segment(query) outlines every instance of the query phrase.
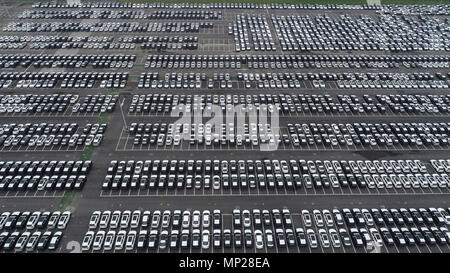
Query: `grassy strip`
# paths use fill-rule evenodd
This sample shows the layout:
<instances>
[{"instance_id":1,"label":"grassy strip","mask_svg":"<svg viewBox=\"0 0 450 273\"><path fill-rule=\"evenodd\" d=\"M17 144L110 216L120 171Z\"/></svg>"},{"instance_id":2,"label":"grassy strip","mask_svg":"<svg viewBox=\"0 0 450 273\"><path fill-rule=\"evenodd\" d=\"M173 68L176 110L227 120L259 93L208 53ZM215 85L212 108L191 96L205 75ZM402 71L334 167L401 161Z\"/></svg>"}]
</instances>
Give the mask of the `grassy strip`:
<instances>
[{"instance_id":1,"label":"grassy strip","mask_svg":"<svg viewBox=\"0 0 450 273\"><path fill-rule=\"evenodd\" d=\"M64 195L61 200L59 205L58 208L59 211L63 211L71 204L75 194L75 191L71 190L72 191L66 191Z\"/></svg>"},{"instance_id":2,"label":"grassy strip","mask_svg":"<svg viewBox=\"0 0 450 273\"><path fill-rule=\"evenodd\" d=\"M72 191L66 191L60 202L58 206L58 210L63 211L69 206L70 206L72 202L75 195L75 191L71 190ZM84 161L89 160L90 160L94 149L92 146L87 146L84 150L81 156L80 160ZM99 117L98 118L96 123L106 123L109 114L110 113L106 112L105 113L101 113ZM111 95L115 95L117 94L117 90L111 88L110 93Z\"/></svg>"}]
</instances>

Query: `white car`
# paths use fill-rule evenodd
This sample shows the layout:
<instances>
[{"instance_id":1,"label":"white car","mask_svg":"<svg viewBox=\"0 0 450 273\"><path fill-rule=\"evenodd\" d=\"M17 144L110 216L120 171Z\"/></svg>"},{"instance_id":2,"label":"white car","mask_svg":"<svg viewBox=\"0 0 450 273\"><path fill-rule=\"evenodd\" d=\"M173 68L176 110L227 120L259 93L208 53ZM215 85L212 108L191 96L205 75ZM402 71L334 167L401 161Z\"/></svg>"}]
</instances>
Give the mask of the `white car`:
<instances>
[{"instance_id":1,"label":"white car","mask_svg":"<svg viewBox=\"0 0 450 273\"><path fill-rule=\"evenodd\" d=\"M8 217L9 219L10 214L9 212L5 212L1 214L0 219L0 229L3 229L4 226L7 221Z\"/></svg>"},{"instance_id":2,"label":"white car","mask_svg":"<svg viewBox=\"0 0 450 273\"><path fill-rule=\"evenodd\" d=\"M142 215L141 226L144 227L148 227L148 225L150 221L150 215L151 215L150 211L144 211Z\"/></svg>"},{"instance_id":3,"label":"white car","mask_svg":"<svg viewBox=\"0 0 450 273\"><path fill-rule=\"evenodd\" d=\"M93 229L97 228L98 224L100 219L101 213L100 211L94 211L91 216L89 223L89 228Z\"/></svg>"},{"instance_id":4,"label":"white car","mask_svg":"<svg viewBox=\"0 0 450 273\"><path fill-rule=\"evenodd\" d=\"M133 250L135 246L135 243L137 234L136 230L130 230L126 239L126 250Z\"/></svg>"},{"instance_id":5,"label":"white car","mask_svg":"<svg viewBox=\"0 0 450 273\"><path fill-rule=\"evenodd\" d=\"M202 220L202 224L203 228L209 228L211 220L211 214L209 210L205 210L203 211Z\"/></svg>"},{"instance_id":6,"label":"white car","mask_svg":"<svg viewBox=\"0 0 450 273\"><path fill-rule=\"evenodd\" d=\"M27 251L34 251L36 247L41 236L41 232L39 231L37 231L33 233L28 240L26 246Z\"/></svg>"},{"instance_id":7,"label":"white car","mask_svg":"<svg viewBox=\"0 0 450 273\"><path fill-rule=\"evenodd\" d=\"M61 212L60 211L56 211L54 212L53 212L47 224L47 227L50 228L55 228L61 215Z\"/></svg>"},{"instance_id":8,"label":"white car","mask_svg":"<svg viewBox=\"0 0 450 273\"><path fill-rule=\"evenodd\" d=\"M92 143L94 147L95 146L99 146L103 138L103 135L102 134L99 134L95 135L95 136Z\"/></svg>"},{"instance_id":9,"label":"white car","mask_svg":"<svg viewBox=\"0 0 450 273\"><path fill-rule=\"evenodd\" d=\"M322 245L322 247L327 248L331 247L330 246L330 241L327 233L325 229L319 229L319 235Z\"/></svg>"},{"instance_id":10,"label":"white car","mask_svg":"<svg viewBox=\"0 0 450 273\"><path fill-rule=\"evenodd\" d=\"M103 246L104 250L111 250L113 246L116 234L116 231L112 230L110 232L109 230L105 237L104 241L104 245Z\"/></svg>"},{"instance_id":11,"label":"white car","mask_svg":"<svg viewBox=\"0 0 450 273\"><path fill-rule=\"evenodd\" d=\"M24 232L18 239L15 245L14 250L19 252L24 250L27 242L31 234L29 233L31 232Z\"/></svg>"},{"instance_id":12,"label":"white car","mask_svg":"<svg viewBox=\"0 0 450 273\"><path fill-rule=\"evenodd\" d=\"M202 233L202 249L209 249L210 245L210 234L209 230L203 230Z\"/></svg>"},{"instance_id":13,"label":"white car","mask_svg":"<svg viewBox=\"0 0 450 273\"><path fill-rule=\"evenodd\" d=\"M141 217L141 211L139 210L135 210L132 215L131 217L131 221L130 226L132 228L137 228L139 226Z\"/></svg>"},{"instance_id":14,"label":"white car","mask_svg":"<svg viewBox=\"0 0 450 273\"><path fill-rule=\"evenodd\" d=\"M192 217L192 227L195 228L199 228L200 226L200 211L197 210L193 212Z\"/></svg>"},{"instance_id":15,"label":"white car","mask_svg":"<svg viewBox=\"0 0 450 273\"><path fill-rule=\"evenodd\" d=\"M103 230L99 230L101 231L98 231L94 238L93 245L93 250L95 250L97 251L101 249L102 248L105 236L105 231Z\"/></svg>"},{"instance_id":16,"label":"white car","mask_svg":"<svg viewBox=\"0 0 450 273\"><path fill-rule=\"evenodd\" d=\"M126 232L125 230L121 230L117 233L116 238L114 245L114 249L117 250L122 250L124 246L124 244L126 237Z\"/></svg>"},{"instance_id":17,"label":"white car","mask_svg":"<svg viewBox=\"0 0 450 273\"><path fill-rule=\"evenodd\" d=\"M301 214L302 214L303 221L305 226L308 227L312 226L312 221L311 216L308 210L302 210Z\"/></svg>"},{"instance_id":18,"label":"white car","mask_svg":"<svg viewBox=\"0 0 450 273\"><path fill-rule=\"evenodd\" d=\"M104 211L101 215L99 223L99 227L102 228L107 228L111 217L111 211Z\"/></svg>"},{"instance_id":19,"label":"white car","mask_svg":"<svg viewBox=\"0 0 450 273\"><path fill-rule=\"evenodd\" d=\"M161 212L159 210L155 210L157 211L154 211L151 222L151 228L158 228L159 226Z\"/></svg>"},{"instance_id":20,"label":"white car","mask_svg":"<svg viewBox=\"0 0 450 273\"><path fill-rule=\"evenodd\" d=\"M320 210L316 210L318 209L314 210L313 209L313 214L315 222L318 227L323 227L324 225L324 221L321 213Z\"/></svg>"},{"instance_id":21,"label":"white car","mask_svg":"<svg viewBox=\"0 0 450 273\"><path fill-rule=\"evenodd\" d=\"M122 214L120 220L120 228L127 229L129 225L131 216L131 211L129 210L124 210Z\"/></svg>"},{"instance_id":22,"label":"white car","mask_svg":"<svg viewBox=\"0 0 450 273\"><path fill-rule=\"evenodd\" d=\"M182 227L185 228L189 228L190 226L190 222L191 216L190 211L185 211L183 212L182 221Z\"/></svg>"},{"instance_id":23,"label":"white car","mask_svg":"<svg viewBox=\"0 0 450 273\"><path fill-rule=\"evenodd\" d=\"M254 232L255 240L255 244L257 249L263 249L264 247L264 243L263 234L261 230L255 230Z\"/></svg>"},{"instance_id":24,"label":"white car","mask_svg":"<svg viewBox=\"0 0 450 273\"><path fill-rule=\"evenodd\" d=\"M212 180L213 182L213 189L215 190L219 190L220 188L220 176L216 175L214 175Z\"/></svg>"},{"instance_id":25,"label":"white car","mask_svg":"<svg viewBox=\"0 0 450 273\"><path fill-rule=\"evenodd\" d=\"M69 221L71 216L71 212L70 211L67 211L63 212L58 221L57 226L58 229L65 229Z\"/></svg>"},{"instance_id":26,"label":"white car","mask_svg":"<svg viewBox=\"0 0 450 273\"><path fill-rule=\"evenodd\" d=\"M307 235L309 243L309 246L312 248L317 248L318 246L317 236L316 235L313 229L307 229Z\"/></svg>"},{"instance_id":27,"label":"white car","mask_svg":"<svg viewBox=\"0 0 450 273\"><path fill-rule=\"evenodd\" d=\"M243 210L242 212L243 224L244 228L249 228L251 225L250 211L248 210Z\"/></svg>"},{"instance_id":28,"label":"white car","mask_svg":"<svg viewBox=\"0 0 450 273\"><path fill-rule=\"evenodd\" d=\"M85 251L89 251L91 247L95 233L92 231L88 231L85 235L82 242L82 250Z\"/></svg>"},{"instance_id":29,"label":"white car","mask_svg":"<svg viewBox=\"0 0 450 273\"><path fill-rule=\"evenodd\" d=\"M26 224L26 228L27 230L31 230L35 228L39 218L41 214L41 212L37 211L35 212L33 212L29 218Z\"/></svg>"},{"instance_id":30,"label":"white car","mask_svg":"<svg viewBox=\"0 0 450 273\"><path fill-rule=\"evenodd\" d=\"M117 210L118 211L114 211L111 216L110 224L110 228L117 228L119 225L121 215L121 211Z\"/></svg>"},{"instance_id":31,"label":"white car","mask_svg":"<svg viewBox=\"0 0 450 273\"><path fill-rule=\"evenodd\" d=\"M329 228L329 233L332 244L334 248L339 248L341 245L341 241L339 235L335 229L331 228L330 230Z\"/></svg>"}]
</instances>

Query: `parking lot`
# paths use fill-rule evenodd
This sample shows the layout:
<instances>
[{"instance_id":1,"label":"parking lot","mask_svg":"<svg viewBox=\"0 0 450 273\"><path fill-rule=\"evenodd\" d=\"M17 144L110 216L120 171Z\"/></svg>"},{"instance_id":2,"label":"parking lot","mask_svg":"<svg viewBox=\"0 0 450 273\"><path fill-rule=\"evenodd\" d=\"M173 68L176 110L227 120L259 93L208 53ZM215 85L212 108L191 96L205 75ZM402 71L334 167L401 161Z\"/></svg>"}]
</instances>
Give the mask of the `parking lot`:
<instances>
[{"instance_id":1,"label":"parking lot","mask_svg":"<svg viewBox=\"0 0 450 273\"><path fill-rule=\"evenodd\" d=\"M1 7L8 10L0 20L0 214L0 252L56 252L241 253L365 252L408 253L450 253L448 208L450 192L449 144L450 68L449 6L351 6L212 4L142 4L82 2L81 6L42 2ZM3 228L4 221L13 225L24 212L23 219L38 211L44 223L57 211L71 213L67 226L60 230L48 226ZM119 214L129 219L115 227L101 216ZM249 119L251 113L278 117L277 123ZM214 123L213 116L233 116L233 120ZM89 172L81 169L85 162L90 162ZM202 222L205 214L209 214L209 225ZM382 212L382 221L377 221L377 211ZM414 207L423 219L415 216Z\"/></svg>"}]
</instances>

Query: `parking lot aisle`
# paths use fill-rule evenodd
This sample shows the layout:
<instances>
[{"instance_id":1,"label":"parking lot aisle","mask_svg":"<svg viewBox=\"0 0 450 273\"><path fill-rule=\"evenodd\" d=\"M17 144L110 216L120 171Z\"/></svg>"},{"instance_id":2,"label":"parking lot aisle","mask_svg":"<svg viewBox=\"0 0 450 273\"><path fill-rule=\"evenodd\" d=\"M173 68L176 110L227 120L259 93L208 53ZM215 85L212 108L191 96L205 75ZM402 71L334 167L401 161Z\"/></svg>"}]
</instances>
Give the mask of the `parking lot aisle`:
<instances>
[{"instance_id":1,"label":"parking lot aisle","mask_svg":"<svg viewBox=\"0 0 450 273\"><path fill-rule=\"evenodd\" d=\"M268 250L267 246L266 233L266 229L265 225L261 223L261 229L263 238L264 248L264 253L269 253Z\"/></svg>"},{"instance_id":2,"label":"parking lot aisle","mask_svg":"<svg viewBox=\"0 0 450 273\"><path fill-rule=\"evenodd\" d=\"M123 131L124 131L122 127L122 130L121 130L119 138L117 142L115 150L118 151L119 149L119 147L123 137ZM120 149L122 149L121 147Z\"/></svg>"},{"instance_id":3,"label":"parking lot aisle","mask_svg":"<svg viewBox=\"0 0 450 273\"><path fill-rule=\"evenodd\" d=\"M256 253L263 252L258 250L257 250L256 246L255 229L254 223L252 217L254 215L251 215L250 218L251 223L250 225L250 229L252 233L253 239L253 248L252 246L249 252L250 253ZM251 214L251 209L250 212Z\"/></svg>"}]
</instances>

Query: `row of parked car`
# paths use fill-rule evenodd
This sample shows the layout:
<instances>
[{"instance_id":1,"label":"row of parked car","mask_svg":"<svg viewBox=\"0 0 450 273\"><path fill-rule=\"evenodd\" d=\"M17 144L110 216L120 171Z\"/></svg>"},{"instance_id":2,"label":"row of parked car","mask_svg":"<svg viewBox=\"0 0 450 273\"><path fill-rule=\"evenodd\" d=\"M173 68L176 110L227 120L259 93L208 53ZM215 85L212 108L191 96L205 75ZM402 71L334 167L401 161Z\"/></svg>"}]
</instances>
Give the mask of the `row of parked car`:
<instances>
[{"instance_id":1,"label":"row of parked car","mask_svg":"<svg viewBox=\"0 0 450 273\"><path fill-rule=\"evenodd\" d=\"M174 9L247 9L256 10L260 9L265 10L314 10L373 10L388 14L392 13L399 15L418 15L422 14L431 15L450 15L450 8L446 4L428 5L400 5L396 4L378 5L365 4L359 5L333 4L328 4L324 5L318 4L282 4L276 3L266 4L244 3L211 3L207 4L193 3L178 3L174 4L168 3L134 3L128 2L124 3L110 2L76 3L37 2L32 5L32 8L47 8L51 9L60 8L90 8L131 9L157 9L161 8Z\"/></svg>"},{"instance_id":2,"label":"row of parked car","mask_svg":"<svg viewBox=\"0 0 450 273\"><path fill-rule=\"evenodd\" d=\"M19 212L21 211L15 211L13 212L5 212L1 213L0 218L0 231L8 230L11 231L25 229L31 231L35 229L64 229L66 228L71 216L71 212L69 211L59 212L61 211L54 211L53 213L49 211L37 211L33 212L27 211Z\"/></svg>"},{"instance_id":3,"label":"row of parked car","mask_svg":"<svg viewBox=\"0 0 450 273\"><path fill-rule=\"evenodd\" d=\"M428 171L426 165L418 160L375 160L357 161L285 160L212 160L171 160L119 161L113 160L107 170L107 174L102 184L102 190L135 189L195 189L255 189L266 189L285 188L289 190L296 188L362 188L377 189L445 188L450 187L450 162L446 160L430 160L434 171Z\"/></svg>"},{"instance_id":4,"label":"row of parked car","mask_svg":"<svg viewBox=\"0 0 450 273\"><path fill-rule=\"evenodd\" d=\"M419 94L413 95L405 94L379 95L375 95L375 98L367 94L363 94L362 98L356 95L347 95L341 94L337 95L337 99L328 94L308 95L310 94L284 94L276 95L272 94L246 95L233 95L229 94L215 95L210 94L192 95L162 94L154 93L156 94L138 95L134 95L128 109L129 113L137 114L160 113L170 113L174 111L188 112L197 111L207 112L213 110L213 106L218 106L224 111L228 112L237 111L276 111L280 114L293 114L297 113L316 114L346 113L361 114L370 114L374 113L383 114L389 109L396 114L411 113L421 114L428 113L446 113L449 111L450 97L446 95L423 95Z\"/></svg>"},{"instance_id":5,"label":"row of parked car","mask_svg":"<svg viewBox=\"0 0 450 273\"><path fill-rule=\"evenodd\" d=\"M131 55L121 56L105 56L105 55L100 58L99 57L88 60L72 60L64 58L64 57L59 60L40 60L33 63L33 66L37 68L46 67L48 68L53 67L76 68L86 68L90 64L94 68L132 68L134 65L135 55L131 56L131 58L127 58Z\"/></svg>"},{"instance_id":6,"label":"row of parked car","mask_svg":"<svg viewBox=\"0 0 450 273\"><path fill-rule=\"evenodd\" d=\"M92 167L92 161L88 160L84 161L67 161L63 160L59 161L55 160L49 161L50 160L34 161L0 161L0 176L19 175L23 176L28 175L34 176L35 175L45 176L62 175L88 175Z\"/></svg>"},{"instance_id":7,"label":"row of parked car","mask_svg":"<svg viewBox=\"0 0 450 273\"><path fill-rule=\"evenodd\" d=\"M423 80L390 80L386 81L374 80L376 81L368 80L338 80L336 83L337 87L341 89L405 89L442 89L449 88L449 80L431 80L427 81ZM316 88L322 87L320 81L313 81L312 85Z\"/></svg>"},{"instance_id":8,"label":"row of parked car","mask_svg":"<svg viewBox=\"0 0 450 273\"><path fill-rule=\"evenodd\" d=\"M17 231L11 232L12 233L5 231L0 234L0 251L9 252L9 251L22 252L26 251L28 252L50 250L56 250L64 234L60 231L52 232L54 231L47 231L42 233L41 231L36 231L32 233L28 231L22 232Z\"/></svg>"},{"instance_id":9,"label":"row of parked car","mask_svg":"<svg viewBox=\"0 0 450 273\"><path fill-rule=\"evenodd\" d=\"M115 2L95 2L81 3L37 2L32 5L32 8L46 8L50 9L59 8L90 8L131 9L142 9L146 8L155 9L163 8L172 9L264 9L310 9L314 10L318 9L323 10L380 10L382 6L376 5L345 5L329 4L325 5L313 4L280 4L276 3L268 4L242 3L174 3L139 3L125 2L121 3ZM410 5L415 9L426 11L433 11L434 9L427 5ZM395 6L397 11L405 6L392 5L387 5L387 7ZM442 9L447 10L445 5L440 5L438 11ZM408 12L409 9L405 8Z\"/></svg>"},{"instance_id":10,"label":"row of parked car","mask_svg":"<svg viewBox=\"0 0 450 273\"><path fill-rule=\"evenodd\" d=\"M103 138L103 134L88 134L90 135L76 133L71 135L65 134L66 135L61 134L55 135L56 134L45 135L47 134L39 135L35 134L33 135L29 134L25 135L20 134L16 135L8 135L10 136L2 135L0 137L0 146L4 148L11 148L18 149L21 147L26 147L30 148L39 147L65 147L74 148L78 146L99 146Z\"/></svg>"},{"instance_id":11,"label":"row of parked car","mask_svg":"<svg viewBox=\"0 0 450 273\"><path fill-rule=\"evenodd\" d=\"M207 81L209 88L214 88L214 82L219 82L221 88L231 88L232 79L236 79L243 84L244 88L264 88L295 89L302 88L302 81L311 81L314 88L325 88L325 82L335 82L338 88L355 89L427 89L446 88L449 84L448 75L441 73L418 72L414 73L370 72L366 73L352 72L337 73L325 72L316 73L312 72L304 73L299 72L295 73L273 73L269 72L265 73L244 73L238 72L236 76L229 73L214 73L212 78L207 79L206 75L200 78L201 73L165 73L164 80L161 80L158 72L141 73L140 81L137 87L142 88L201 88L202 85L200 81Z\"/></svg>"},{"instance_id":12,"label":"row of parked car","mask_svg":"<svg viewBox=\"0 0 450 273\"><path fill-rule=\"evenodd\" d=\"M428 208L390 208L374 208L370 209L362 208L346 208L329 210L325 209L321 210L315 209L311 211L304 209L294 215L300 215L301 224L306 227L322 227L367 226L371 226L384 224L388 226L397 225L409 225L413 224L420 225L430 225L445 226L450 224L450 209L430 207ZM219 209L209 210L179 210L156 210L152 213L148 210L137 210L94 211L89 220L89 230L116 229L125 229L148 228L152 229L167 228L219 228L224 226L223 219L224 214ZM232 226L237 229L242 228L260 227L273 228L287 227L293 228L294 222L293 215L289 209L256 209L234 209L231 214Z\"/></svg>"},{"instance_id":13,"label":"row of parked car","mask_svg":"<svg viewBox=\"0 0 450 273\"><path fill-rule=\"evenodd\" d=\"M198 42L148 42L140 45L141 50L142 49L151 49L162 50L173 49L182 50L180 49L187 50L194 50L198 49Z\"/></svg>"},{"instance_id":14,"label":"row of parked car","mask_svg":"<svg viewBox=\"0 0 450 273\"><path fill-rule=\"evenodd\" d=\"M252 69L287 69L310 68L398 68L402 65L407 68L447 68L449 65L449 58L444 55L371 55L364 54L360 55L323 55L319 54L297 55L293 54L279 55L270 54L264 55L236 55L232 54L218 55L198 55L180 54L174 55L160 54L158 55L152 54L147 56L145 67L156 68L237 68L246 67ZM139 36L133 36L133 41L139 39Z\"/></svg>"},{"instance_id":15,"label":"row of parked car","mask_svg":"<svg viewBox=\"0 0 450 273\"><path fill-rule=\"evenodd\" d=\"M2 124L0 128L0 146L4 147L17 147L24 146L31 147L66 146L73 147L81 145L88 145L99 146L103 138L103 135L106 130L106 124L86 124L81 133L77 133L78 129L78 125L75 123L59 123L55 124L51 123L30 124L32 123L22 124L8 123L10 124Z\"/></svg>"},{"instance_id":16,"label":"row of parked car","mask_svg":"<svg viewBox=\"0 0 450 273\"><path fill-rule=\"evenodd\" d=\"M27 44L24 42L20 43L12 42L0 42L0 49L23 49L25 48Z\"/></svg>"},{"instance_id":17,"label":"row of parked car","mask_svg":"<svg viewBox=\"0 0 450 273\"><path fill-rule=\"evenodd\" d=\"M19 53L17 54L0 54L0 66L7 68L15 68L18 66L27 67L31 65L36 68L45 67L85 67L90 63L93 67L97 67L99 63L126 62L136 62L136 55L114 54L84 54L68 55L62 54L58 55L40 54L27 54Z\"/></svg>"},{"instance_id":18,"label":"row of parked car","mask_svg":"<svg viewBox=\"0 0 450 273\"><path fill-rule=\"evenodd\" d=\"M175 10L171 11L167 10L155 10L149 14L141 10L137 11L129 10L119 10L121 11L113 10L60 10L32 9L30 10L25 10L17 17L20 19L167 19L204 20L209 20L222 19L222 11L202 10Z\"/></svg>"},{"instance_id":19,"label":"row of parked car","mask_svg":"<svg viewBox=\"0 0 450 273\"><path fill-rule=\"evenodd\" d=\"M8 32L128 32L163 32L167 33L172 32L200 32L200 30L213 28L214 24L211 22L158 22L148 22L144 23L136 22L69 22L53 21L49 22L17 21L10 21L7 25L2 28L3 31Z\"/></svg>"},{"instance_id":20,"label":"row of parked car","mask_svg":"<svg viewBox=\"0 0 450 273\"><path fill-rule=\"evenodd\" d=\"M380 148L389 147L422 147L439 146L446 147L449 141L448 132L448 123L385 123L381 124L377 123L330 124L326 123L322 124L288 124L287 128L274 128L269 124L244 124L237 127L233 123L225 124L214 130L212 124L196 124L136 123L132 123L129 132L134 138L133 145L180 146L182 141L186 141L190 145L196 145L217 146L221 145L230 146L257 146L261 144L282 145L295 148L297 147L316 146L328 148L349 147L376 147Z\"/></svg>"},{"instance_id":21,"label":"row of parked car","mask_svg":"<svg viewBox=\"0 0 450 273\"><path fill-rule=\"evenodd\" d=\"M29 48L36 50L48 49L71 48L103 49L115 49L116 47L120 48L135 49L134 45L122 43L112 43L114 37L100 36L80 36L76 37L70 36L41 35L31 36L25 35L21 36L3 35L0 38L0 48L5 49L24 49L30 41Z\"/></svg>"},{"instance_id":22,"label":"row of parked car","mask_svg":"<svg viewBox=\"0 0 450 273\"><path fill-rule=\"evenodd\" d=\"M32 175L14 175L9 175L5 176L0 176L0 191L4 192L25 191L35 191L72 190L82 190L87 180L85 175L54 175L48 176Z\"/></svg>"},{"instance_id":23,"label":"row of parked car","mask_svg":"<svg viewBox=\"0 0 450 273\"><path fill-rule=\"evenodd\" d=\"M66 94L60 94L42 95L32 94L16 95L13 94L9 95L0 95L0 114L10 114L14 113L17 114L21 113L22 114L26 113L30 114L39 113L60 113L64 112L69 104L77 102L79 97L78 95Z\"/></svg>"},{"instance_id":24,"label":"row of parked car","mask_svg":"<svg viewBox=\"0 0 450 273\"><path fill-rule=\"evenodd\" d=\"M61 114L65 112L69 105L71 105L71 113L101 113L114 111L118 99L118 95L87 95L79 100L79 95L67 94L63 95L57 94L46 95L28 94L23 95L0 95L0 114L42 114L46 113Z\"/></svg>"},{"instance_id":25,"label":"row of parked car","mask_svg":"<svg viewBox=\"0 0 450 273\"><path fill-rule=\"evenodd\" d=\"M190 42L190 43L194 42L198 42L198 36L180 36L176 35L172 36L138 36L135 35L131 36L123 36L118 38L118 42L134 43L138 44L156 42L173 42L177 43Z\"/></svg>"},{"instance_id":26,"label":"row of parked car","mask_svg":"<svg viewBox=\"0 0 450 273\"><path fill-rule=\"evenodd\" d=\"M54 35L39 35L0 35L0 43L9 42L38 42L47 43L54 42L74 42L78 43L101 42L112 42L114 39L114 37L108 36L76 36Z\"/></svg>"},{"instance_id":27,"label":"row of parked car","mask_svg":"<svg viewBox=\"0 0 450 273\"><path fill-rule=\"evenodd\" d=\"M294 221L293 216L289 209L255 209L233 210L230 223L226 222L221 211L182 210L148 211L94 211L89 222L89 229L82 241L82 251L119 250L146 250L183 249L187 250L200 249L206 250L211 248L223 250L234 247L236 249L243 248L260 250L284 247L294 247L315 249L319 247L326 248L354 247L383 246L390 247L394 245L404 247L408 245L429 246L450 244L450 232L446 226L450 223L450 209L430 208L370 209L348 208L328 210L302 210L300 214L300 222Z\"/></svg>"},{"instance_id":28,"label":"row of parked car","mask_svg":"<svg viewBox=\"0 0 450 273\"><path fill-rule=\"evenodd\" d=\"M86 42L88 43L80 42L39 42L30 44L29 48L34 50L53 49L91 49L114 50L134 50L137 46L133 43L125 43L103 42Z\"/></svg>"},{"instance_id":29,"label":"row of parked car","mask_svg":"<svg viewBox=\"0 0 450 273\"><path fill-rule=\"evenodd\" d=\"M283 72L285 73L273 73L269 72L267 73L238 73L237 76L238 80L260 81L271 80L280 81L285 80L312 80L335 81L377 81L381 82L386 81L425 81L440 80L445 82L447 79L446 75L441 73L417 72L413 73L377 72L346 72L342 73L322 72L317 73L312 72L304 73L299 72L295 73Z\"/></svg>"},{"instance_id":30,"label":"row of parked car","mask_svg":"<svg viewBox=\"0 0 450 273\"><path fill-rule=\"evenodd\" d=\"M74 189L81 190L87 180L86 178L92 167L92 161L45 161L0 161L0 190L4 192L9 191L32 191L36 190L40 191L49 190L70 190Z\"/></svg>"},{"instance_id":31,"label":"row of parked car","mask_svg":"<svg viewBox=\"0 0 450 273\"><path fill-rule=\"evenodd\" d=\"M97 81L101 81L99 87L102 88L123 88L126 86L128 77L128 72L68 72L23 72L13 71L6 72L0 72L0 87L5 88L13 87L15 85L16 88L52 88L56 87L57 83L60 83L59 88L93 88Z\"/></svg>"},{"instance_id":32,"label":"row of parked car","mask_svg":"<svg viewBox=\"0 0 450 273\"><path fill-rule=\"evenodd\" d=\"M78 103L73 104L72 109L72 113L98 113L113 112L117 104L118 99L120 95L88 95Z\"/></svg>"}]
</instances>

